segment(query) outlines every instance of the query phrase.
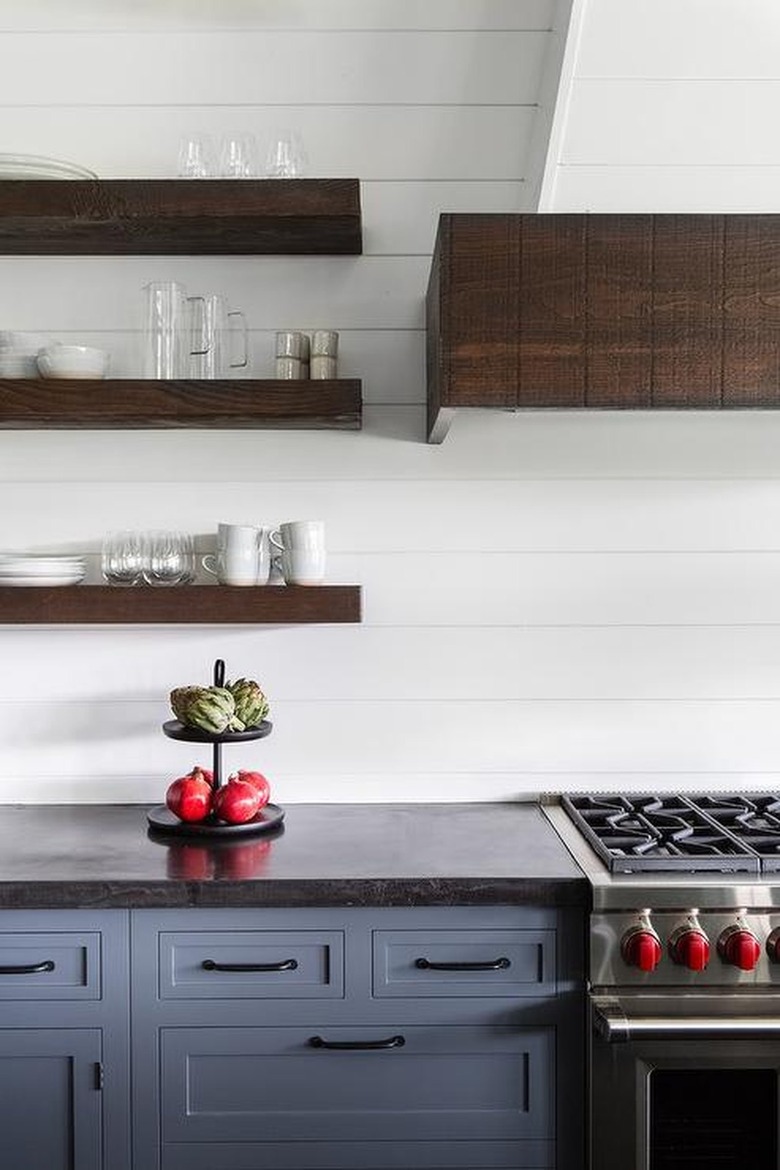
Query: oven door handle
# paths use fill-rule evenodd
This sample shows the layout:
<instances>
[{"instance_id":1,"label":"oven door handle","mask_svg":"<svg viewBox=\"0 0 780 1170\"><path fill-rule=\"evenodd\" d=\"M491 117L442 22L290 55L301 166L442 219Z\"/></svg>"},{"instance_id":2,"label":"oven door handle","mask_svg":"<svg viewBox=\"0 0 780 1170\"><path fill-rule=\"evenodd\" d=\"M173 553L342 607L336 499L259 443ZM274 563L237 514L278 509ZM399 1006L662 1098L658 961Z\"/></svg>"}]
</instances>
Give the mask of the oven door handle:
<instances>
[{"instance_id":1,"label":"oven door handle","mask_svg":"<svg viewBox=\"0 0 780 1170\"><path fill-rule=\"evenodd\" d=\"M661 1040L685 1038L695 1039L738 1038L763 1038L780 1036L780 1016L693 1016L683 1013L673 1016L645 1016L629 1014L622 1003L616 999L592 998L594 1029L602 1040L611 1043L639 1040Z\"/></svg>"}]
</instances>

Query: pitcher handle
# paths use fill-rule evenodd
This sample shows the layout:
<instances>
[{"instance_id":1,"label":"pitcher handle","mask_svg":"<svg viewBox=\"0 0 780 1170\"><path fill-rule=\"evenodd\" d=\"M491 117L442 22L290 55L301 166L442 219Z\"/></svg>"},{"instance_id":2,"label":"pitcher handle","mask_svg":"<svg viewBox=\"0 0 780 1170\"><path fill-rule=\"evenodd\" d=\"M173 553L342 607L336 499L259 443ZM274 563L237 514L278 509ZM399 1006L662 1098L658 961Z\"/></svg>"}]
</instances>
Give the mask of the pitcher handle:
<instances>
[{"instance_id":1,"label":"pitcher handle","mask_svg":"<svg viewBox=\"0 0 780 1170\"><path fill-rule=\"evenodd\" d=\"M230 362L230 369L246 368L249 360L248 333L248 328L245 314L242 311L234 310L227 313L228 320L232 317L236 317L241 319L242 327L243 349L243 360L236 362Z\"/></svg>"}]
</instances>

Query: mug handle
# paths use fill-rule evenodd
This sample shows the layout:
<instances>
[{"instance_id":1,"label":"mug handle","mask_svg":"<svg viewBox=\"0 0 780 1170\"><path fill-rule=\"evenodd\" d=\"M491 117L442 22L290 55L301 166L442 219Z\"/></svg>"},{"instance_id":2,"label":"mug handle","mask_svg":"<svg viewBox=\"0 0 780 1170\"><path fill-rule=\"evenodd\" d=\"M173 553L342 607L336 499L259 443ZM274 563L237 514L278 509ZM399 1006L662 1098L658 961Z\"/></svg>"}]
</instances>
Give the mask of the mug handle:
<instances>
[{"instance_id":1,"label":"mug handle","mask_svg":"<svg viewBox=\"0 0 780 1170\"><path fill-rule=\"evenodd\" d=\"M281 535L279 529L274 529L269 534L269 542L280 552L284 552L284 547L281 539Z\"/></svg>"},{"instance_id":2,"label":"mug handle","mask_svg":"<svg viewBox=\"0 0 780 1170\"><path fill-rule=\"evenodd\" d=\"M216 557L211 554L201 557L201 563L204 569L209 573L216 576L218 575L218 571L216 567Z\"/></svg>"}]
</instances>

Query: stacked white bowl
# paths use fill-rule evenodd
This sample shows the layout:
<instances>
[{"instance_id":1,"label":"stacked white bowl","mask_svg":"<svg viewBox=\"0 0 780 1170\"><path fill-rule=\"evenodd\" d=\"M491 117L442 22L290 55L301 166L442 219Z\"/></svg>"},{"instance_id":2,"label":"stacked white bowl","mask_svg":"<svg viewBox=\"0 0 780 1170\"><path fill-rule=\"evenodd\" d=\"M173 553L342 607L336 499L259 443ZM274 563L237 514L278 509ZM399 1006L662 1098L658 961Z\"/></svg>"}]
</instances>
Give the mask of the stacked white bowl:
<instances>
[{"instance_id":1,"label":"stacked white bowl","mask_svg":"<svg viewBox=\"0 0 780 1170\"><path fill-rule=\"evenodd\" d=\"M84 579L86 572L86 565L83 557L73 555L48 555L9 553L0 554L0 586L40 586L44 587L74 585L79 583Z\"/></svg>"}]
</instances>

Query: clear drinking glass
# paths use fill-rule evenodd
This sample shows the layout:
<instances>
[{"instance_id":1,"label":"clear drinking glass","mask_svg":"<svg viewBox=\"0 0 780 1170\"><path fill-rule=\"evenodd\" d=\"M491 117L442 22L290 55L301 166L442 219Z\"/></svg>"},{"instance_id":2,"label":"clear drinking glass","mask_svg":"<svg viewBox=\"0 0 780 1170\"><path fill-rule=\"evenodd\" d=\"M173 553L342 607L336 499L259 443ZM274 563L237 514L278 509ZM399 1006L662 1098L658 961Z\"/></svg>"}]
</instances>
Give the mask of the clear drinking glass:
<instances>
[{"instance_id":1,"label":"clear drinking glass","mask_svg":"<svg viewBox=\"0 0 780 1170\"><path fill-rule=\"evenodd\" d=\"M114 531L107 534L102 543L101 569L104 579L111 585L134 585L141 579L143 567L142 542L140 534L132 531Z\"/></svg>"},{"instance_id":2,"label":"clear drinking glass","mask_svg":"<svg viewBox=\"0 0 780 1170\"><path fill-rule=\"evenodd\" d=\"M270 143L265 157L264 172L265 177L272 178L300 178L306 174L308 167L308 157L300 135L296 131L284 130L276 133Z\"/></svg>"},{"instance_id":3,"label":"clear drinking glass","mask_svg":"<svg viewBox=\"0 0 780 1170\"><path fill-rule=\"evenodd\" d=\"M182 139L179 146L178 167L178 177L199 179L214 177L216 173L216 157L212 139L207 134L194 134Z\"/></svg>"},{"instance_id":4,"label":"clear drinking glass","mask_svg":"<svg viewBox=\"0 0 780 1170\"><path fill-rule=\"evenodd\" d=\"M145 533L142 542L142 552L143 578L149 585L158 586L180 585L192 583L195 573L195 563L193 539L190 535L179 531L160 530Z\"/></svg>"},{"instance_id":5,"label":"clear drinking glass","mask_svg":"<svg viewBox=\"0 0 780 1170\"><path fill-rule=\"evenodd\" d=\"M258 172L256 139L253 134L236 134L225 137L222 141L220 153L219 170L221 176L227 178L242 179L256 177Z\"/></svg>"}]
</instances>

